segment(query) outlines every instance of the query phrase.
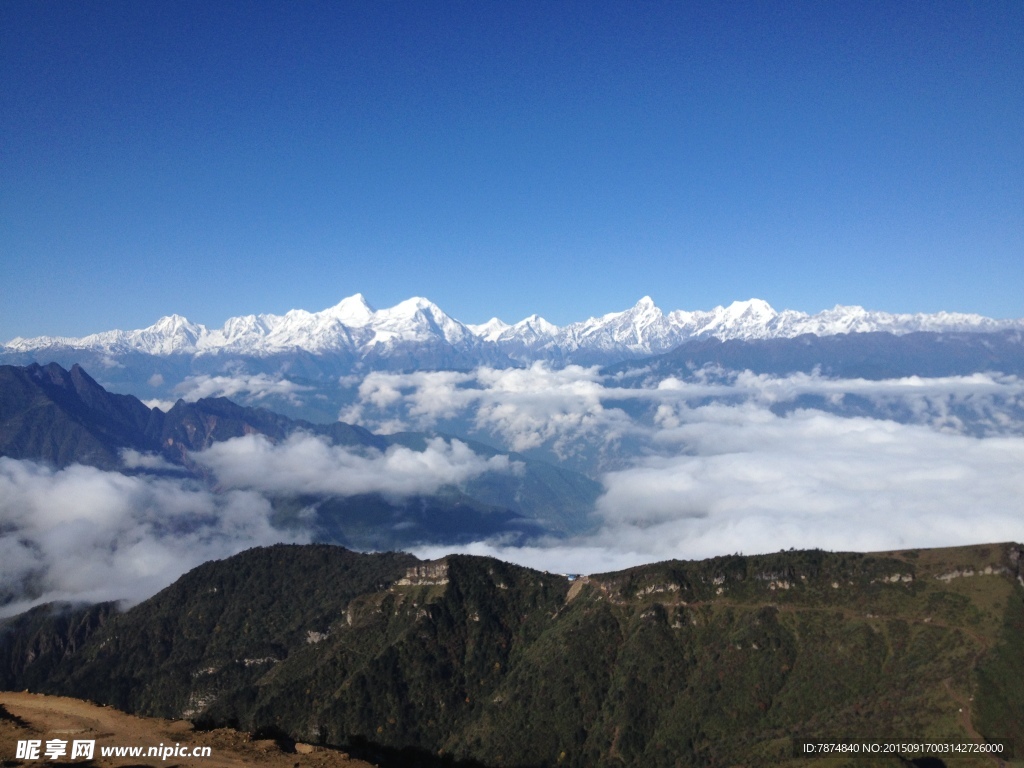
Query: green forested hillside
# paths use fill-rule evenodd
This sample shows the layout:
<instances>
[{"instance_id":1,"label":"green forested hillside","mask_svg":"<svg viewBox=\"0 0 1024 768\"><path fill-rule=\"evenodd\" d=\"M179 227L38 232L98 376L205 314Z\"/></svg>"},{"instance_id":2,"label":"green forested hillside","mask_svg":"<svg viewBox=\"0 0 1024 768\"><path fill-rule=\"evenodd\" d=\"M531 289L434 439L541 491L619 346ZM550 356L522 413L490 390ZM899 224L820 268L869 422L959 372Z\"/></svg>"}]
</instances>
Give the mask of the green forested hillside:
<instances>
[{"instance_id":1,"label":"green forested hillside","mask_svg":"<svg viewBox=\"0 0 1024 768\"><path fill-rule=\"evenodd\" d=\"M81 650L62 659L39 689L95 699L146 714L190 717L209 724L225 723L349 748L392 765L575 766L657 766L810 765L792 758L794 738L922 741L1009 739L1024 745L1024 592L1020 545L999 545L867 555L813 551L659 564L573 580L485 558L453 556L427 564L401 554L359 555L336 547L271 547L200 567L157 596L98 628ZM852 765L911 765L893 758ZM948 765L998 765L993 760L960 761Z\"/></svg>"}]
</instances>

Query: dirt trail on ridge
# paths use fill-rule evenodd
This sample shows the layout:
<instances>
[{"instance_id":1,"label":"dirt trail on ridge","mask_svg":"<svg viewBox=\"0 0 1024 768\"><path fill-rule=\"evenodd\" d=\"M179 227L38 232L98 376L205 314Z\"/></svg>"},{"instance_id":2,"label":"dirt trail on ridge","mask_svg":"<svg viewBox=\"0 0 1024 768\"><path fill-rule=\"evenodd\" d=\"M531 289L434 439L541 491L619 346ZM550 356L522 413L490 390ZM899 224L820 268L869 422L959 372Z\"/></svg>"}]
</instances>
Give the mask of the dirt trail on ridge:
<instances>
[{"instance_id":1,"label":"dirt trail on ridge","mask_svg":"<svg viewBox=\"0 0 1024 768\"><path fill-rule=\"evenodd\" d=\"M274 740L253 740L248 734L225 728L208 731L195 731L190 722L133 716L114 709L76 699L28 693L0 692L0 704L6 712L0 711L0 765L13 766L69 765L107 767L151 766L191 768L242 768L247 765L265 768L373 768L371 763L349 758L345 753L299 744L296 752L284 752ZM185 748L209 747L211 754L207 757L102 757L100 747L143 747L143 755L149 747L180 745ZM56 760L23 760L16 757L17 741L31 739L41 740L44 748L48 740L57 739L68 742L68 754ZM69 760L71 742L76 739L96 741L93 760Z\"/></svg>"}]
</instances>

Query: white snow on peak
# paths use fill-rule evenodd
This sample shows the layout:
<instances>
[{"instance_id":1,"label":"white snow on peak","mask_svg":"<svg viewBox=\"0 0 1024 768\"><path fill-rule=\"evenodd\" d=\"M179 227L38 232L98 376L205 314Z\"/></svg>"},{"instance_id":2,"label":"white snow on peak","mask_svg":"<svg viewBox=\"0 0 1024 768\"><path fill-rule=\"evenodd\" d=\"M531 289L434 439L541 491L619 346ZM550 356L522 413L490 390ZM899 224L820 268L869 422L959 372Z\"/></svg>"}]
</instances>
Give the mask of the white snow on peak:
<instances>
[{"instance_id":1,"label":"white snow on peak","mask_svg":"<svg viewBox=\"0 0 1024 768\"><path fill-rule=\"evenodd\" d=\"M735 301L725 308L724 315L731 319L749 319L764 322L770 321L777 316L777 312L771 307L769 303L763 300L753 298L746 301Z\"/></svg>"},{"instance_id":2,"label":"white snow on peak","mask_svg":"<svg viewBox=\"0 0 1024 768\"><path fill-rule=\"evenodd\" d=\"M153 349L155 354L170 354L195 349L196 342L208 331L204 326L192 323L182 316L177 314L163 317L147 329L128 332L127 339L129 345L134 347L136 341Z\"/></svg>"},{"instance_id":3,"label":"white snow on peak","mask_svg":"<svg viewBox=\"0 0 1024 768\"><path fill-rule=\"evenodd\" d=\"M628 310L607 314L563 327L553 343L562 349L573 352L583 349L591 349L609 353L625 350L661 351L665 346L670 329L666 325L664 315L649 296L645 296Z\"/></svg>"},{"instance_id":4,"label":"white snow on peak","mask_svg":"<svg viewBox=\"0 0 1024 768\"><path fill-rule=\"evenodd\" d=\"M524 346L529 347L554 339L559 332L559 328L537 314L533 314L507 328L496 338L497 342L513 346Z\"/></svg>"},{"instance_id":5,"label":"white snow on peak","mask_svg":"<svg viewBox=\"0 0 1024 768\"><path fill-rule=\"evenodd\" d=\"M645 295L634 305L633 310L638 311L645 312L658 309L654 301L649 295Z\"/></svg>"},{"instance_id":6,"label":"white snow on peak","mask_svg":"<svg viewBox=\"0 0 1024 768\"><path fill-rule=\"evenodd\" d=\"M160 318L157 322L145 330L153 332L161 332L171 334L182 332L188 333L195 330L197 326L195 326L184 317L175 313L171 315Z\"/></svg>"},{"instance_id":7,"label":"white snow on peak","mask_svg":"<svg viewBox=\"0 0 1024 768\"><path fill-rule=\"evenodd\" d=\"M533 330L542 335L553 335L559 331L558 327L537 314L533 314L515 324L515 328L528 328Z\"/></svg>"},{"instance_id":8,"label":"white snow on peak","mask_svg":"<svg viewBox=\"0 0 1024 768\"><path fill-rule=\"evenodd\" d=\"M467 328L474 334L484 340L494 342L501 336L503 332L510 328L511 326L498 318L494 317L484 323L480 324L467 324Z\"/></svg>"},{"instance_id":9,"label":"white snow on peak","mask_svg":"<svg viewBox=\"0 0 1024 768\"><path fill-rule=\"evenodd\" d=\"M374 315L375 311L366 300L362 293L357 293L352 296L345 298L338 304L324 311L337 319L346 325L353 327L361 327L370 323Z\"/></svg>"},{"instance_id":10,"label":"white snow on peak","mask_svg":"<svg viewBox=\"0 0 1024 768\"><path fill-rule=\"evenodd\" d=\"M94 350L110 354L137 352L159 355L186 354L240 354L261 356L296 350L318 353L343 352L358 360L368 355L386 355L400 348L407 354L416 349L490 350L488 361L506 355L523 362L539 359L563 360L580 352L598 359L658 354L692 338L744 339L789 338L804 334L831 335L855 332L884 331L900 334L918 331L990 332L1005 329L1024 329L1024 320L996 320L978 315L943 312L932 314L893 314L867 310L859 306L836 306L813 315L791 310L777 311L766 302L755 298L708 310L664 312L646 295L631 308L559 327L534 314L511 326L496 318L479 325L464 325L424 297L413 297L387 309L376 310L358 293L320 312L293 309L284 315L260 314L229 318L220 329L209 329L174 313L146 328L130 331L112 330L80 338L46 337L13 339L3 349L10 353L57 347Z\"/></svg>"},{"instance_id":11,"label":"white snow on peak","mask_svg":"<svg viewBox=\"0 0 1024 768\"><path fill-rule=\"evenodd\" d=\"M375 333L373 343L387 347L411 342L424 343L435 341L442 341L457 347L471 343L478 338L464 325L446 314L437 305L422 297L412 297L388 309L377 311L374 316L372 326Z\"/></svg>"},{"instance_id":12,"label":"white snow on peak","mask_svg":"<svg viewBox=\"0 0 1024 768\"><path fill-rule=\"evenodd\" d=\"M772 326L780 315L766 302L759 299L752 299L745 301L735 301L727 307L720 306L708 313L694 313L695 315L702 314L704 317L697 318L699 330L696 335L709 335L724 338L763 338L774 334Z\"/></svg>"}]
</instances>

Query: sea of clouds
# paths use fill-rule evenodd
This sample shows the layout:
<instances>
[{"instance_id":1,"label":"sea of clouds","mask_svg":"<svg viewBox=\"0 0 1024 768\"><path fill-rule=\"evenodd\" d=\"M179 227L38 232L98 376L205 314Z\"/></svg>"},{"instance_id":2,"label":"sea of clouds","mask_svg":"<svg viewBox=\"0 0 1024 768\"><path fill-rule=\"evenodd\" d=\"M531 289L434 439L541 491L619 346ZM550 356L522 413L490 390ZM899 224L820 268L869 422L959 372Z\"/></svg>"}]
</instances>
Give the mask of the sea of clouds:
<instances>
[{"instance_id":1,"label":"sea of clouds","mask_svg":"<svg viewBox=\"0 0 1024 768\"><path fill-rule=\"evenodd\" d=\"M870 551L1024 539L1024 380L991 374L936 379L838 380L806 373L782 377L705 370L688 377L645 378L642 374L604 375L596 368L536 366L515 370L483 368L466 372L371 373L359 381L339 418L380 431L433 430L472 436L500 448L565 462L596 477L605 488L595 507L596 532L573 539L543 539L516 548L492 539L459 547L414 547L421 557L437 557L452 551L486 554L555 572L595 573L659 560L807 548ZM211 476L212 485L167 476L125 475L77 466L57 471L31 462L0 459L0 581L14 599L3 611L6 615L43 600L143 599L198 563L276 541L305 541L302 531L275 528L269 496L316 493L342 495L380 493L397 498L459 485L488 472L516 472L520 463L505 456L482 457L461 440L434 438L421 453L398 445L382 452L335 446L304 433L277 444L255 434L217 444L193 457ZM308 393L282 379L196 380L202 393L254 390L302 397ZM126 453L128 466L161 469L157 458Z\"/></svg>"},{"instance_id":2,"label":"sea of clouds","mask_svg":"<svg viewBox=\"0 0 1024 768\"><path fill-rule=\"evenodd\" d=\"M911 377L891 380L833 379L814 374L777 376L707 370L686 378L643 379L642 372L605 377L597 368L536 366L518 370L479 369L471 372L372 373L360 383L357 401L342 413L342 418L385 429L469 428L475 435L516 451L541 451L591 470L606 489L595 507L601 528L585 538L514 548L482 541L461 550L493 555L543 569L579 573L613 570L656 560L771 551L793 547L869 551L1024 539L1024 380L995 374L939 378ZM443 546L418 549L421 556L440 557Z\"/></svg>"},{"instance_id":3,"label":"sea of clouds","mask_svg":"<svg viewBox=\"0 0 1024 768\"><path fill-rule=\"evenodd\" d=\"M0 608L0 616L15 614L31 606L56 600L94 602L122 599L130 604L150 596L188 570L208 560L221 559L248 548L282 542L308 543L307 531L275 527L271 496L329 494L344 496L377 492L392 499L433 493L443 486L460 484L486 472L516 472L521 467L506 456L481 457L459 440L430 439L422 452L396 445L383 452L335 446L316 436L298 432L276 446L261 435L249 435L218 443L192 457L212 474L213 486L192 479L142 474L129 475L78 465L58 470L29 461L0 457L0 598L9 603ZM123 457L126 469L170 470L162 458L125 450Z\"/></svg>"}]
</instances>

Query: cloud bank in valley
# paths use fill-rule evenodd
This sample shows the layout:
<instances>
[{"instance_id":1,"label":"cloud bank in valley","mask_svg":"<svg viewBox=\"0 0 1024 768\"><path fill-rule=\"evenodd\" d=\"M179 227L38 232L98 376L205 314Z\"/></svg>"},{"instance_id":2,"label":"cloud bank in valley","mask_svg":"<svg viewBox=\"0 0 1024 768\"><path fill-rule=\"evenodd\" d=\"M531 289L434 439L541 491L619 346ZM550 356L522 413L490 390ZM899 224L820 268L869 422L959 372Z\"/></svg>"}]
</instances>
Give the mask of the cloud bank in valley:
<instances>
[{"instance_id":1,"label":"cloud bank in valley","mask_svg":"<svg viewBox=\"0 0 1024 768\"><path fill-rule=\"evenodd\" d=\"M593 536L517 549L480 541L463 551L489 554L547 570L582 573L613 570L665 559L696 559L735 552L751 554L791 548L873 551L1024 539L1024 438L978 438L938 432L925 427L866 419L848 419L815 411L801 411L782 416L750 404L742 406L711 406L695 409L688 422L663 434L664 454L647 456L629 468L604 474L605 492L596 505L602 526ZM422 556L440 556L442 547L418 549Z\"/></svg>"},{"instance_id":2,"label":"cloud bank in valley","mask_svg":"<svg viewBox=\"0 0 1024 768\"><path fill-rule=\"evenodd\" d=\"M217 397L233 398L244 394L254 400L261 400L275 395L296 402L300 393L309 391L311 387L298 384L286 378L259 373L253 374L220 375L214 376L203 374L188 377L174 389L186 402L194 402L202 398Z\"/></svg>"},{"instance_id":3,"label":"cloud bank in valley","mask_svg":"<svg viewBox=\"0 0 1024 768\"><path fill-rule=\"evenodd\" d=\"M662 553L673 550L695 558L736 551L754 552L792 547L865 550L954 545L974 541L997 541L1024 537L1024 438L978 438L938 432L926 427L862 418L844 418L818 411L799 410L781 417L762 407L747 404L739 406L712 405L694 409L687 421L658 435L665 453L643 459L631 468L605 474L605 490L597 509L617 542Z\"/></svg>"},{"instance_id":4,"label":"cloud bank in valley","mask_svg":"<svg viewBox=\"0 0 1024 768\"><path fill-rule=\"evenodd\" d=\"M196 485L178 480L124 475L79 465L56 471L33 462L0 457L0 582L14 601L0 609L0 614L11 615L39 603L57 600L96 602L107 600L138 601L160 590L187 570L208 560L223 558L247 548L284 541L306 541L306 536L275 529L270 523L271 507L265 498L248 490L216 494Z\"/></svg>"},{"instance_id":5,"label":"cloud bank in valley","mask_svg":"<svg viewBox=\"0 0 1024 768\"><path fill-rule=\"evenodd\" d=\"M173 395L189 402L195 402L200 399L221 397L232 398L244 397L249 403L260 403L270 398L280 399L293 405L300 405L302 395L311 391L313 387L296 383L282 376L273 376L263 373L237 373L216 375L202 374L188 376L173 388ZM142 401L149 407L158 408L166 412L174 406L175 401L155 398ZM161 386L164 382L164 376L155 373L149 380L150 386Z\"/></svg>"},{"instance_id":6,"label":"cloud bank in valley","mask_svg":"<svg viewBox=\"0 0 1024 768\"><path fill-rule=\"evenodd\" d=\"M808 547L865 551L1024 539L1024 382L1014 377L982 374L941 379L835 380L805 373L781 377L705 370L688 377L603 376L598 369L573 366L555 370L539 364L519 371L483 368L467 372L371 373L358 384L355 401L342 417L374 428L464 430L511 450L530 451L587 466L605 488L595 508L597 531L582 538L538 540L523 548L486 540L458 548L553 571L600 572L666 559ZM519 463L504 456L480 456L461 440L430 439L422 452L396 445L382 451L332 445L319 437L300 432L277 444L254 434L225 441L192 457L214 477L217 490L183 479L111 473L80 466L55 471L30 462L0 459L0 583L8 590L6 614L46 600L142 599L201 562L257 545L305 540L303 534L273 527L271 497L310 494L350 495L380 493L393 498L427 494L495 472L518 472ZM168 469L160 458L126 451L125 465L142 471ZM440 546L414 549L422 557L439 557L455 548ZM268 392L294 391L270 381Z\"/></svg>"},{"instance_id":7,"label":"cloud bank in valley","mask_svg":"<svg viewBox=\"0 0 1024 768\"><path fill-rule=\"evenodd\" d=\"M670 377L631 387L620 377L602 377L596 368L569 367L556 371L537 365L518 371L483 369L468 373L370 374L349 414L366 417L378 413L393 421L421 428L462 420L510 448L522 450L544 447L558 454L590 443L605 491L597 504L600 532L584 539L523 548L507 548L481 541L464 551L492 554L550 570L592 572L670 558L698 558L739 551L748 553L794 547L873 550L1024 539L1024 437L1020 437L1024 382L1015 377L984 374L933 379L837 380L806 373L783 377L704 371L687 380ZM843 415L844 410L862 411L864 402L881 414L899 414L902 420ZM987 438L966 434L965 418L978 430ZM440 556L442 547L419 549L424 556ZM809 397L822 404L819 409L801 405Z\"/></svg>"},{"instance_id":8,"label":"cloud bank in valley","mask_svg":"<svg viewBox=\"0 0 1024 768\"><path fill-rule=\"evenodd\" d=\"M498 369L482 367L470 372L370 373L359 385L357 402L340 414L341 420L369 424L380 429L431 429L455 419L468 419L477 430L496 436L512 451L525 451L547 444L559 456L572 452L575 442L590 438L612 439L619 429L632 430L632 424L624 413L603 404L609 393L596 369L571 366L556 370L537 362L528 369Z\"/></svg>"},{"instance_id":9,"label":"cloud bank in valley","mask_svg":"<svg viewBox=\"0 0 1024 768\"><path fill-rule=\"evenodd\" d=\"M568 366L557 370L537 362L528 369L497 369L482 367L470 372L371 373L360 382L357 401L340 413L339 419L383 430L444 428L454 424L466 424L501 441L511 450L524 451L544 446L558 455L573 453L580 442L599 438L605 442L625 437L654 439L659 428L673 424L673 413L711 402L751 403L779 410L799 407L807 397L819 400L818 408L841 413L871 410L869 415L956 432L968 431L967 420L975 433L988 435L1009 434L1024 435L1024 380L1011 375L991 374L936 378L910 377L889 380L835 379L815 374L797 373L785 376L704 369L685 379L673 376L645 377L643 371L605 377L597 367Z\"/></svg>"},{"instance_id":10,"label":"cloud bank in valley","mask_svg":"<svg viewBox=\"0 0 1024 768\"><path fill-rule=\"evenodd\" d=\"M390 497L432 494L445 485L459 485L487 472L507 472L516 470L516 464L503 455L483 458L459 440L428 439L423 452L396 445L390 446L386 451L360 450L329 444L324 438L296 432L279 445L260 435L249 435L214 444L194 457L197 462L213 471L222 487L252 490L273 494L328 494L344 496L377 493Z\"/></svg>"},{"instance_id":11,"label":"cloud bank in valley","mask_svg":"<svg viewBox=\"0 0 1024 768\"><path fill-rule=\"evenodd\" d=\"M216 491L189 480L141 475L129 476L77 464L58 471L33 462L0 457L0 589L0 600L12 600L0 613L7 616L39 603L55 600L96 602L106 600L137 601L151 595L194 566L256 546L310 540L307 532L275 528L270 497L309 494L352 495L378 493L390 498L432 494L443 486L461 484L488 472L517 472L521 466L504 456L481 457L460 440L430 439L422 452L395 445L382 452L330 445L322 438L298 432L278 445L259 435L250 435L215 444L192 458L213 473L218 487ZM129 468L165 470L170 466L159 457L126 450L122 455Z\"/></svg>"}]
</instances>

